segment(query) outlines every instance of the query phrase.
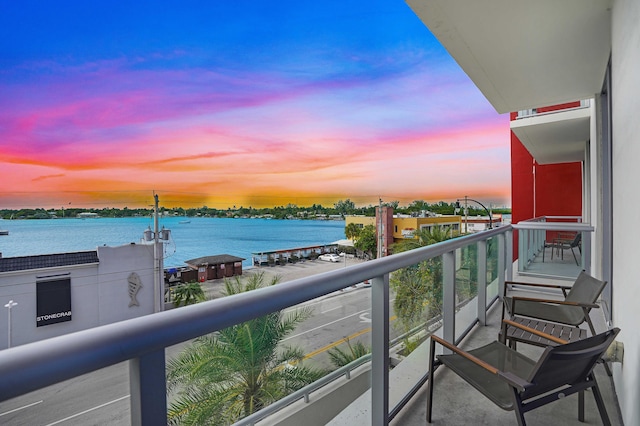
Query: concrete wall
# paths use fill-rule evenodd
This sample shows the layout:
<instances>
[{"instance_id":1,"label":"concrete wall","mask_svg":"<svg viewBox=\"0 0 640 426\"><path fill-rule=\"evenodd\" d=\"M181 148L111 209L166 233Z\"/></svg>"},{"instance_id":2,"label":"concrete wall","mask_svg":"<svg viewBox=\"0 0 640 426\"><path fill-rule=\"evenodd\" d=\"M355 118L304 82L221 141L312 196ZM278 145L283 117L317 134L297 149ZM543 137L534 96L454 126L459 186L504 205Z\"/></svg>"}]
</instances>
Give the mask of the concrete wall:
<instances>
[{"instance_id":1,"label":"concrete wall","mask_svg":"<svg viewBox=\"0 0 640 426\"><path fill-rule=\"evenodd\" d=\"M347 380L344 376L313 392L308 403L300 400L257 423L260 425L297 426L302 425L308 426L325 425L339 412L346 408L355 400L365 393L370 387L371 378L370 369L370 362L357 368L351 372L351 378Z\"/></svg>"},{"instance_id":2,"label":"concrete wall","mask_svg":"<svg viewBox=\"0 0 640 426\"><path fill-rule=\"evenodd\" d=\"M612 159L613 181L613 323L622 330L617 339L625 344L624 364L614 364L614 377L624 422L629 425L638 424L640 417L639 391L640 375L640 311L637 307L640 300L640 290L638 266L638 254L640 250L640 193L637 186L640 181L640 103L640 18L640 3L636 0L617 0L613 2L612 19L612 117L613 147Z\"/></svg>"},{"instance_id":3,"label":"concrete wall","mask_svg":"<svg viewBox=\"0 0 640 426\"><path fill-rule=\"evenodd\" d=\"M98 255L100 262L98 273L97 299L98 315L98 324L102 325L133 318L153 313L154 288L153 269L153 246L144 244L131 244L117 247L98 247ZM136 296L139 306L134 305L130 306L131 299L129 295L129 276L134 271L140 278L142 286Z\"/></svg>"},{"instance_id":4,"label":"concrete wall","mask_svg":"<svg viewBox=\"0 0 640 426\"><path fill-rule=\"evenodd\" d=\"M19 304L11 309L12 322L12 347L81 330L153 313L153 246L137 245L127 245L119 247L98 247L99 264L81 265L12 272L0 274L0 301L2 305L11 300ZM70 277L72 318L70 321L36 327L36 281L42 281L44 277ZM142 286L137 295L140 306L130 306L128 276L135 271L140 278ZM0 350L8 347L8 310L0 305Z\"/></svg>"}]
</instances>

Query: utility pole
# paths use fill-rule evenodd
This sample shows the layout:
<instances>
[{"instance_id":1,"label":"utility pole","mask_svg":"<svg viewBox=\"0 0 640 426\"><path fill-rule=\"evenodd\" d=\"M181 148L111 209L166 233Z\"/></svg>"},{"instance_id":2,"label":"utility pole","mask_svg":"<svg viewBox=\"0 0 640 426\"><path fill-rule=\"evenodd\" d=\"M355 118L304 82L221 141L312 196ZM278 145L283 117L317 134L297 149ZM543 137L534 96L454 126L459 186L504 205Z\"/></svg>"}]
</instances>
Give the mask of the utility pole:
<instances>
[{"instance_id":1,"label":"utility pole","mask_svg":"<svg viewBox=\"0 0 640 426\"><path fill-rule=\"evenodd\" d=\"M384 227L382 213L382 200L383 199L379 198L378 217L379 217L378 230L378 237L377 258L383 257L383 251L384 231Z\"/></svg>"},{"instance_id":2,"label":"utility pole","mask_svg":"<svg viewBox=\"0 0 640 426\"><path fill-rule=\"evenodd\" d=\"M465 205L464 209L465 217L465 234L469 233L468 232L468 196L465 195Z\"/></svg>"},{"instance_id":3,"label":"utility pole","mask_svg":"<svg viewBox=\"0 0 640 426\"><path fill-rule=\"evenodd\" d=\"M160 312L162 309L162 303L160 303L160 274L161 270L160 265L159 228L158 208L159 204L159 199L157 194L154 194L154 312Z\"/></svg>"}]
</instances>

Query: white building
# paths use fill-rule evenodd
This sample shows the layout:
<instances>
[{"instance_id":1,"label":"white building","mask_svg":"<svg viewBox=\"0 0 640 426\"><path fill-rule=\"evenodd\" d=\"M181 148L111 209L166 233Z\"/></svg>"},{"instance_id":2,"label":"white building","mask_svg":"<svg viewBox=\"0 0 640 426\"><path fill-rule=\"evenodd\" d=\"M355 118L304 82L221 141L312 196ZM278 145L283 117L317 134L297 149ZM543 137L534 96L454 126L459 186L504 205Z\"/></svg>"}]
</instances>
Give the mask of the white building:
<instances>
[{"instance_id":1,"label":"white building","mask_svg":"<svg viewBox=\"0 0 640 426\"><path fill-rule=\"evenodd\" d=\"M0 304L5 305L12 301L18 304L0 314L0 350L8 347L9 319L11 314L11 345L15 346L98 326L154 313L154 260L153 245L130 244L117 247L99 247L94 251L0 258Z\"/></svg>"}]
</instances>

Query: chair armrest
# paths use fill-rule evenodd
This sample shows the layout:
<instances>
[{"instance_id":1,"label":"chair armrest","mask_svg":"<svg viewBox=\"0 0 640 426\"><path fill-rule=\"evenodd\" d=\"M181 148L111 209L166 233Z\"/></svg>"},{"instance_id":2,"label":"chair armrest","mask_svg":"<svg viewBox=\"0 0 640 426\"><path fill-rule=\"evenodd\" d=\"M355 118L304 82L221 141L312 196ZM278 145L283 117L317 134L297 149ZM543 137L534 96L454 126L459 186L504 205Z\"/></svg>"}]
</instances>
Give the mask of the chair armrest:
<instances>
[{"instance_id":1,"label":"chair armrest","mask_svg":"<svg viewBox=\"0 0 640 426\"><path fill-rule=\"evenodd\" d=\"M561 305L582 307L587 308L595 308L595 309L599 308L599 305L591 303L570 301L549 299L533 298L527 297L515 296L511 297L512 301L512 306L515 306L515 301L526 301L544 303Z\"/></svg>"},{"instance_id":2,"label":"chair armrest","mask_svg":"<svg viewBox=\"0 0 640 426\"><path fill-rule=\"evenodd\" d=\"M520 282L516 281L505 281L505 287L506 289L506 284L509 284L523 286L540 287L547 288L564 289L568 290L571 289L571 286L566 286L553 284L537 283Z\"/></svg>"},{"instance_id":3,"label":"chair armrest","mask_svg":"<svg viewBox=\"0 0 640 426\"><path fill-rule=\"evenodd\" d=\"M496 368L484 361L448 342L434 335L431 335L431 339L477 365L482 368L496 375L500 378L519 391L523 391L532 384L510 372L502 371Z\"/></svg>"},{"instance_id":4,"label":"chair armrest","mask_svg":"<svg viewBox=\"0 0 640 426\"><path fill-rule=\"evenodd\" d=\"M517 389L518 391L523 392L528 387L532 385L531 383L510 372L503 371L499 371L498 375L513 387Z\"/></svg>"},{"instance_id":5,"label":"chair armrest","mask_svg":"<svg viewBox=\"0 0 640 426\"><path fill-rule=\"evenodd\" d=\"M505 281L504 289L503 293L503 297L506 297L509 285L526 286L536 288L558 289L562 291L563 294L566 298L567 291L571 289L571 286L566 286L554 284L540 283L533 283L514 281Z\"/></svg>"},{"instance_id":6,"label":"chair armrest","mask_svg":"<svg viewBox=\"0 0 640 426\"><path fill-rule=\"evenodd\" d=\"M556 343L561 344L565 344L569 342L567 341L543 332L523 325L513 321L505 319L503 319L503 323L528 332L547 339Z\"/></svg>"},{"instance_id":7,"label":"chair armrest","mask_svg":"<svg viewBox=\"0 0 640 426\"><path fill-rule=\"evenodd\" d=\"M461 356L481 367L490 372L494 374L499 374L500 370L483 361L467 352L448 342L443 339L438 337L434 335L431 335L431 339Z\"/></svg>"}]
</instances>

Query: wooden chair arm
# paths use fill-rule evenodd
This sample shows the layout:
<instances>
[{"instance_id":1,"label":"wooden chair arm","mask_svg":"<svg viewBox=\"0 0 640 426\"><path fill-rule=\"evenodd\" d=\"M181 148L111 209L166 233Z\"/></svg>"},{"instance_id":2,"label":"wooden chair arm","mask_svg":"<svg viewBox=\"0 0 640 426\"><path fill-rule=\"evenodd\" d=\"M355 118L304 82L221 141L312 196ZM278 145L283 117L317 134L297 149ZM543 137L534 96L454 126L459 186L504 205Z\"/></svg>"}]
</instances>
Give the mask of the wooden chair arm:
<instances>
[{"instance_id":1,"label":"wooden chair arm","mask_svg":"<svg viewBox=\"0 0 640 426\"><path fill-rule=\"evenodd\" d=\"M496 368L482 360L465 351L435 335L431 335L431 339L477 365L482 368L496 375L520 392L523 391L532 384L510 372L502 371Z\"/></svg>"},{"instance_id":2,"label":"wooden chair arm","mask_svg":"<svg viewBox=\"0 0 640 426\"><path fill-rule=\"evenodd\" d=\"M561 305L574 306L588 308L595 308L595 309L599 308L599 305L591 303L560 300L549 299L533 298L527 297L515 296L511 298L512 300L512 306L515 306L515 301L527 301L543 303L556 304Z\"/></svg>"},{"instance_id":3,"label":"wooden chair arm","mask_svg":"<svg viewBox=\"0 0 640 426\"><path fill-rule=\"evenodd\" d=\"M490 372L497 375L501 371L496 368L463 350L439 337L431 334L431 339L461 356L470 361Z\"/></svg>"},{"instance_id":4,"label":"wooden chair arm","mask_svg":"<svg viewBox=\"0 0 640 426\"><path fill-rule=\"evenodd\" d=\"M565 344L569 342L567 341L543 332L523 325L513 321L507 319L503 319L503 322L508 325L536 335L542 337L559 344Z\"/></svg>"}]
</instances>

